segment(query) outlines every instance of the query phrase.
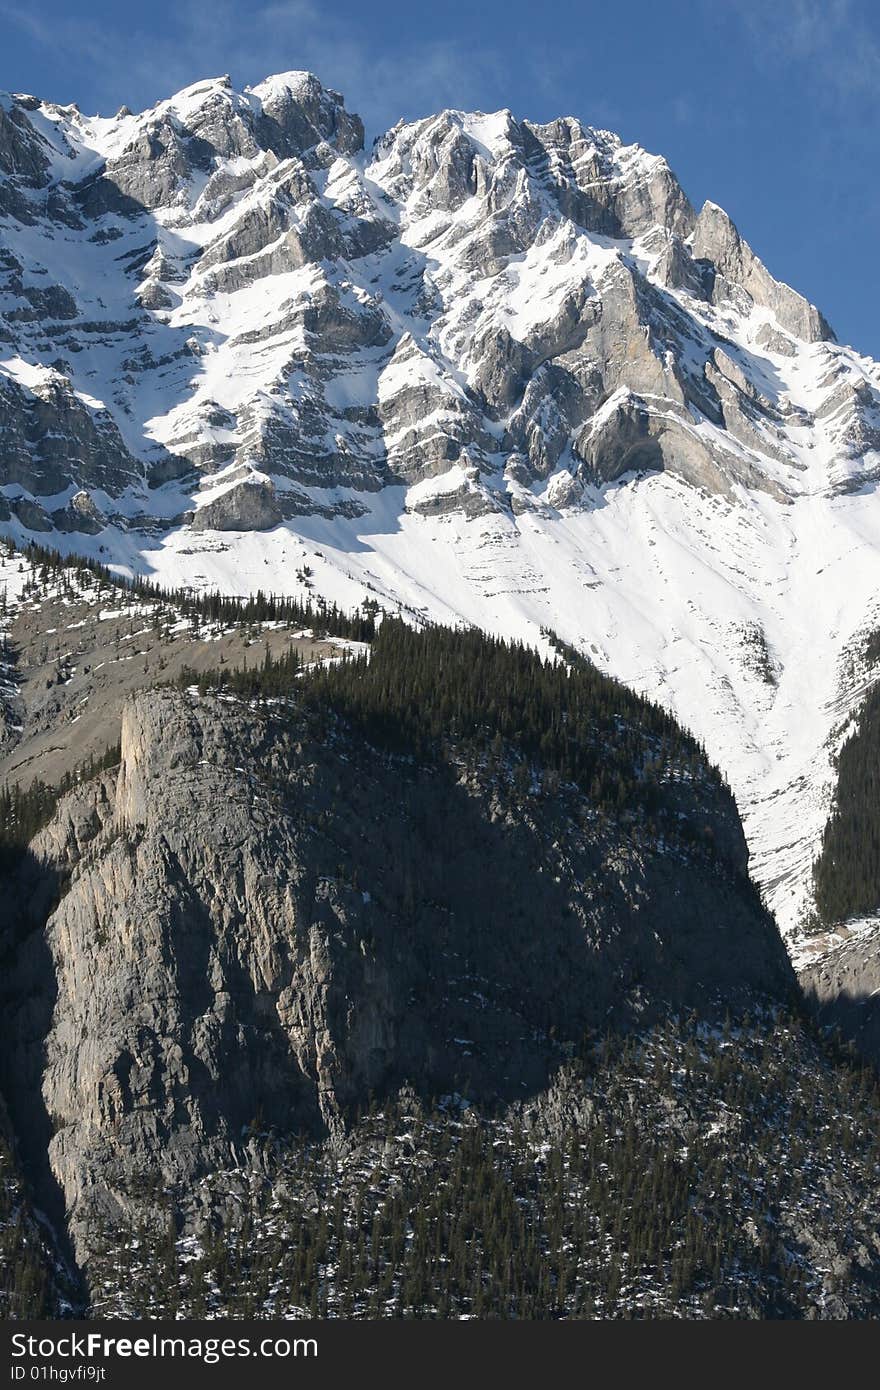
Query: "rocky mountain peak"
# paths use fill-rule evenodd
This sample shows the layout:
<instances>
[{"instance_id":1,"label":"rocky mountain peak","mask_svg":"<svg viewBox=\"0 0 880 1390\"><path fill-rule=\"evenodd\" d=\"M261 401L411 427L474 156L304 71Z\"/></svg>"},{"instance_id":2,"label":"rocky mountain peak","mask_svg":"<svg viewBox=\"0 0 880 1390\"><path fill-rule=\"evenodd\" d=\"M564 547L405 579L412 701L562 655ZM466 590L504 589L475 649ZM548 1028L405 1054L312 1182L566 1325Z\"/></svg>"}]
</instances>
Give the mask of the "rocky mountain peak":
<instances>
[{"instance_id":1,"label":"rocky mountain peak","mask_svg":"<svg viewBox=\"0 0 880 1390\"><path fill-rule=\"evenodd\" d=\"M255 87L246 89L246 95L256 103L260 114L259 129L266 146L281 157L296 157L324 140L340 153L351 155L363 150L364 128L359 117L346 111L343 98L339 93L323 87L318 78L308 72L294 71L269 77Z\"/></svg>"},{"instance_id":2,"label":"rocky mountain peak","mask_svg":"<svg viewBox=\"0 0 880 1390\"><path fill-rule=\"evenodd\" d=\"M775 281L742 238L726 212L714 203L706 200L694 225L690 240L690 248L694 258L707 261L714 269L712 292L713 302L718 302L715 296L730 298L739 291L748 295L756 306L771 310L780 325L794 336L810 343L834 339L833 331L819 311L787 286Z\"/></svg>"},{"instance_id":3,"label":"rocky mountain peak","mask_svg":"<svg viewBox=\"0 0 880 1390\"><path fill-rule=\"evenodd\" d=\"M869 498L880 472L880 374L875 364L837 342L820 311L767 270L727 215L712 202L696 212L665 159L569 116L538 124L509 112L444 111L395 126L365 152L361 120L313 74L293 70L238 92L225 76L196 83L143 113L100 118L24 96L0 102L0 525L22 542L34 535L186 583L289 588L306 562L332 597L352 607L367 597L440 619L458 618L536 640L550 626L602 664L670 702L684 722L698 728L751 806L780 769L761 755L753 731L767 718L779 680L780 740L791 751L784 708L832 710L848 698L826 685L873 615L878 535ZM832 601L812 581L842 556L850 610L826 613L834 651L803 679L795 615ZM784 788L818 777L814 743L782 756ZM827 738L831 715L806 720Z\"/></svg>"}]
</instances>

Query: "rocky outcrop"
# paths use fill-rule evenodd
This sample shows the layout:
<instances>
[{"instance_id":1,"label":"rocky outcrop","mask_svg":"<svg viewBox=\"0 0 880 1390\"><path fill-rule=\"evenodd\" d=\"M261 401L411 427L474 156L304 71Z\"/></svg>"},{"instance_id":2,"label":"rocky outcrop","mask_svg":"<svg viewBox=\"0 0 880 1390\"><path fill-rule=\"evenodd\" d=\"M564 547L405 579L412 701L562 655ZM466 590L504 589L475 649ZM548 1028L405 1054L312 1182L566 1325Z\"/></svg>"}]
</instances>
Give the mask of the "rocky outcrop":
<instances>
[{"instance_id":1,"label":"rocky outcrop","mask_svg":"<svg viewBox=\"0 0 880 1390\"><path fill-rule=\"evenodd\" d=\"M636 237L659 224L675 234L685 234L693 225L693 210L665 159L648 156L636 147L625 147L612 133L585 128L579 121L568 118L540 126L524 122L521 128L524 154L537 163L546 180L557 190L563 213L590 230L614 237Z\"/></svg>"},{"instance_id":2,"label":"rocky outcrop","mask_svg":"<svg viewBox=\"0 0 880 1390\"><path fill-rule=\"evenodd\" d=\"M800 983L824 1026L838 1030L843 1037L853 1043L861 1055L876 1065L880 1065L880 926L875 925L850 939L845 937L811 964L804 967L799 974Z\"/></svg>"},{"instance_id":3,"label":"rocky outcrop","mask_svg":"<svg viewBox=\"0 0 880 1390\"><path fill-rule=\"evenodd\" d=\"M817 309L788 286L775 280L741 237L727 214L714 203L706 202L695 224L690 243L693 256L698 260L707 261L714 270L712 293L713 302L722 302L744 292L755 305L771 310L781 327L799 338L812 342L834 339L831 328Z\"/></svg>"},{"instance_id":4,"label":"rocky outcrop","mask_svg":"<svg viewBox=\"0 0 880 1390\"><path fill-rule=\"evenodd\" d=\"M44 324L75 319L78 313L78 307L72 294L63 285L46 283L48 277L45 268L35 265L27 273L23 264L11 253L0 248L0 288L3 294L10 296L12 303L2 309L2 319L9 325L36 323Z\"/></svg>"},{"instance_id":5,"label":"rocky outcrop","mask_svg":"<svg viewBox=\"0 0 880 1390\"><path fill-rule=\"evenodd\" d=\"M128 113L116 121L131 128L131 137L119 153L106 160L105 167L82 184L76 201L89 218L109 213L133 217L143 210L186 204L192 184L199 174L212 174L221 160L257 159L266 151L275 159L304 158L314 163L316 146L352 155L363 146L363 127L358 117L345 112L342 96L324 89L310 73L289 73L270 79L241 96L233 91L228 77L195 85L158 106L145 120L134 122Z\"/></svg>"},{"instance_id":6,"label":"rocky outcrop","mask_svg":"<svg viewBox=\"0 0 880 1390\"><path fill-rule=\"evenodd\" d=\"M17 464L26 402L16 400L10 480L21 482L33 518L60 510L40 500L71 486L129 495L125 505L132 524L149 512L158 527L178 525L187 508L177 483L235 462L327 494L363 492L437 476L467 457L503 491L509 459L537 485L586 454L586 475L601 486L628 473L636 456L736 502L738 483L786 501L798 487L803 428L846 458L828 482L831 492L866 481L846 463L880 439L880 396L868 373L799 419L793 437L764 354L784 358L834 336L817 310L767 271L720 208L708 202L697 217L666 161L569 117L538 125L511 115L447 111L389 130L364 157L362 123L312 74L291 71L237 93L227 76L199 82L138 116L125 109L104 123L30 98L4 98L0 136L0 203L8 212L0 254L0 342L27 363L58 364L82 399L96 394L93 348L99 346L102 406L144 468L99 449L70 447L70 467ZM600 428L602 407L620 389L648 403L636 449L631 424ZM315 499L298 490L296 510L363 511L370 498ZM82 241L83 269L74 277L61 249L70 233ZM44 226L47 265L36 265L27 227ZM232 421L219 432L203 420L216 406ZM70 175L45 186L50 158ZM528 504L522 491L509 499L514 510ZM151 500L136 496L150 478Z\"/></svg>"},{"instance_id":7,"label":"rocky outcrop","mask_svg":"<svg viewBox=\"0 0 880 1390\"><path fill-rule=\"evenodd\" d=\"M269 478L251 477L236 483L200 506L193 517L192 526L195 531L211 530L222 531L255 531L268 530L280 523L282 516L274 486Z\"/></svg>"},{"instance_id":8,"label":"rocky outcrop","mask_svg":"<svg viewBox=\"0 0 880 1390\"><path fill-rule=\"evenodd\" d=\"M107 519L98 507L90 493L82 489L71 498L68 505L52 513L52 523L59 532L76 532L93 535L97 534L107 526Z\"/></svg>"},{"instance_id":9,"label":"rocky outcrop","mask_svg":"<svg viewBox=\"0 0 880 1390\"><path fill-rule=\"evenodd\" d=\"M674 1009L714 1007L718 998L785 997L792 979L777 935L742 880L746 849L730 796L707 789L681 806L712 826L713 858L631 846L617 830L580 829L574 808L546 793L537 815L460 762L439 770L377 755L352 736L316 737L308 720L276 724L227 704L158 690L133 697L123 718L121 768L70 794L34 845L18 891L37 927L24 935L4 1000L10 1039L5 1064L19 1097L42 1095L51 1175L61 1192L80 1259L102 1221L134 1208L150 1175L172 1184L235 1161L243 1133L255 1122L286 1132L334 1133L369 1095L390 1093L407 1079L427 1096L455 1089L490 1104L540 1089L570 1043L588 1028L627 1027Z\"/></svg>"},{"instance_id":10,"label":"rocky outcrop","mask_svg":"<svg viewBox=\"0 0 880 1390\"><path fill-rule=\"evenodd\" d=\"M735 484L770 493L779 501L788 501L785 491L774 481L766 478L749 457L714 446L694 429L692 418L683 408L661 407L656 400L649 402L625 391L615 393L585 428L576 446L577 456L582 459L586 476L590 481L600 484L611 482L629 473L662 470L671 472L691 485L710 493L735 499ZM743 427L735 437L747 432Z\"/></svg>"},{"instance_id":11,"label":"rocky outcrop","mask_svg":"<svg viewBox=\"0 0 880 1390\"><path fill-rule=\"evenodd\" d=\"M0 99L0 172L30 187L41 188L46 184L49 161L36 133L27 117L27 105Z\"/></svg>"},{"instance_id":12,"label":"rocky outcrop","mask_svg":"<svg viewBox=\"0 0 880 1390\"><path fill-rule=\"evenodd\" d=\"M364 132L363 124L358 116L345 110L344 98L338 93L324 87L312 73L296 71L275 76L249 90L249 95L258 100L260 112L255 129L262 145L280 158L302 156L306 151L324 145L343 154L355 154L363 148Z\"/></svg>"},{"instance_id":13,"label":"rocky outcrop","mask_svg":"<svg viewBox=\"0 0 880 1390\"><path fill-rule=\"evenodd\" d=\"M15 484L38 496L62 493L71 486L101 489L114 496L142 477L142 468L128 452L109 411L86 404L74 391L68 378L51 368L38 372L29 387L0 371L0 430L3 436L3 449L0 458L0 484Z\"/></svg>"}]
</instances>

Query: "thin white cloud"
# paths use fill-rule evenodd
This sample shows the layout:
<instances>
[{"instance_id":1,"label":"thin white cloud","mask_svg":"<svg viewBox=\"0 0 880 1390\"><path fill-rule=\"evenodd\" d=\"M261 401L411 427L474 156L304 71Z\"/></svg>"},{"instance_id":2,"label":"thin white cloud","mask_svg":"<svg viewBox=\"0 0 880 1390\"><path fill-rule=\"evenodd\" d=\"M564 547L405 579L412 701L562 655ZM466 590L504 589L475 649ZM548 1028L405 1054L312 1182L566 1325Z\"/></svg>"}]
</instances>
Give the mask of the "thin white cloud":
<instances>
[{"instance_id":1,"label":"thin white cloud","mask_svg":"<svg viewBox=\"0 0 880 1390\"><path fill-rule=\"evenodd\" d=\"M492 51L476 50L457 40L403 41L391 55L378 50L366 34L363 38L309 0L280 0L248 10L230 0L185 0L175 9L173 26L151 31L95 24L74 14L48 24L24 4L0 0L0 18L27 34L32 42L57 56L73 57L72 67L88 74L97 102L104 110L123 104L145 106L201 78L229 72L236 84L254 83L270 73L295 68L312 69L324 83L341 91L351 109L359 111L374 134L400 117L424 114L444 106L503 105L506 67ZM41 96L69 101L65 93L41 92Z\"/></svg>"},{"instance_id":2,"label":"thin white cloud","mask_svg":"<svg viewBox=\"0 0 880 1390\"><path fill-rule=\"evenodd\" d=\"M802 66L813 79L815 99L845 102L860 99L875 101L880 93L880 46L876 26L869 23L863 7L850 0L729 0L719 14L737 17L749 39L756 61L764 67L785 67L795 64Z\"/></svg>"}]
</instances>

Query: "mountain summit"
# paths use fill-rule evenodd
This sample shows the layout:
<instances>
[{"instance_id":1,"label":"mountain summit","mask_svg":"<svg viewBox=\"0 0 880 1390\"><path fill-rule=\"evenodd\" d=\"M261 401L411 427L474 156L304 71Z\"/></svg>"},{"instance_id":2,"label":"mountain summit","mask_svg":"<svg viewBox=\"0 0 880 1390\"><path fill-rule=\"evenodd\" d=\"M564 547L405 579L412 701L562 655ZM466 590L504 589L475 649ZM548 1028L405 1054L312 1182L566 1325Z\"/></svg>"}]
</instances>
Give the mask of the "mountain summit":
<instances>
[{"instance_id":1,"label":"mountain summit","mask_svg":"<svg viewBox=\"0 0 880 1390\"><path fill-rule=\"evenodd\" d=\"M810 871L829 808L833 759L848 715L871 677L865 642L880 622L880 368L837 342L820 311L769 273L718 205L694 210L665 160L567 116L542 126L502 113L445 112L393 128L365 151L362 122L310 73L288 72L236 93L226 76L198 83L142 113L99 118L23 95L0 95L0 523L21 544L33 539L197 589L314 591L349 608L369 597L418 621L458 619L542 645L550 628L597 664L668 707L703 740L738 796L756 874L786 931L795 932L809 903Z\"/></svg>"}]
</instances>

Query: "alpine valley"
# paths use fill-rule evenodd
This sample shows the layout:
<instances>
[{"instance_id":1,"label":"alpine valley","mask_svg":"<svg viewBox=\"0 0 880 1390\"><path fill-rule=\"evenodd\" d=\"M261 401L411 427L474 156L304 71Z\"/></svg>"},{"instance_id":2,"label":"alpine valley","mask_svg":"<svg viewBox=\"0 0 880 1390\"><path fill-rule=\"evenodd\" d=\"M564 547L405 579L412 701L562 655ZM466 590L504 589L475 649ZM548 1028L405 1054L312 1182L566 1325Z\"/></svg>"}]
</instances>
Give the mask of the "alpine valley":
<instances>
[{"instance_id":1,"label":"alpine valley","mask_svg":"<svg viewBox=\"0 0 880 1390\"><path fill-rule=\"evenodd\" d=\"M768 271L718 205L694 210L665 160L567 116L547 124L449 109L366 141L361 120L311 73L287 72L238 93L226 77L200 82L145 112L95 118L24 94L0 94L0 787L2 1004L0 1260L9 1315L193 1316L876 1317L880 1310L880 803L880 366L838 342L820 311Z\"/></svg>"}]
</instances>

